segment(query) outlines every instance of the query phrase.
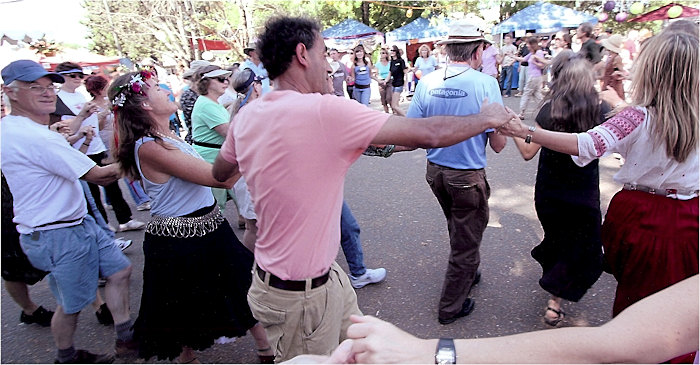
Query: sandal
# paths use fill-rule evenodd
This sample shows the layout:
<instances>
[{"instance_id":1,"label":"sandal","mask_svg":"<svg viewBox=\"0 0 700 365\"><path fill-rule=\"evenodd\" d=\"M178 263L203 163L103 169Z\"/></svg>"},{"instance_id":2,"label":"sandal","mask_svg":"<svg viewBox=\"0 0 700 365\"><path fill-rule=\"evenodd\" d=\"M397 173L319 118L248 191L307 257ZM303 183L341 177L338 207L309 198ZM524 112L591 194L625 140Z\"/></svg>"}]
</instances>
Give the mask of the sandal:
<instances>
[{"instance_id":1,"label":"sandal","mask_svg":"<svg viewBox=\"0 0 700 365\"><path fill-rule=\"evenodd\" d=\"M557 310L549 306L546 309L544 318L543 319L545 323L551 326L556 326L563 320L565 316L565 312L561 309ZM546 311L551 311L558 315L557 316L557 317L553 319L548 318L546 315Z\"/></svg>"},{"instance_id":2,"label":"sandal","mask_svg":"<svg viewBox=\"0 0 700 365\"><path fill-rule=\"evenodd\" d=\"M273 355L263 355L263 353L270 351L271 351L271 347L266 347L268 348L260 349L256 349L257 355L261 364L274 364L275 357L274 353Z\"/></svg>"}]
</instances>

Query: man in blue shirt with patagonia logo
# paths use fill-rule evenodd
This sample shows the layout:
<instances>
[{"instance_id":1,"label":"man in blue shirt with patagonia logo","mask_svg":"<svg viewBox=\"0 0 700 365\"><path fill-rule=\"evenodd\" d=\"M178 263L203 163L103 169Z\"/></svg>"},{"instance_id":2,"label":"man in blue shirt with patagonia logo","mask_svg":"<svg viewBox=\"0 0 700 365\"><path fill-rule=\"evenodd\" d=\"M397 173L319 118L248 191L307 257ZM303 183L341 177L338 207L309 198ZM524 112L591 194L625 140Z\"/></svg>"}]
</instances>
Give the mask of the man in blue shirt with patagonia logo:
<instances>
[{"instance_id":1,"label":"man in blue shirt with patagonia logo","mask_svg":"<svg viewBox=\"0 0 700 365\"><path fill-rule=\"evenodd\" d=\"M505 147L506 137L494 133L494 129L487 129L482 133L449 147L428 149L426 179L439 202L447 219L451 249L449 262L439 304L438 319L441 324L448 324L471 313L474 307L474 301L468 297L471 287L481 279L477 271L480 263L479 246L489 218L488 198L491 192L485 176L487 141L495 152L499 152ZM447 39L437 44L445 44L448 56L447 68L423 77L416 90L407 114L408 118L417 118L444 115L464 116L479 113L485 99L502 104L499 86L496 79L476 70L481 65L484 43L488 42L478 28L464 21L457 21L450 26Z\"/></svg>"}]
</instances>

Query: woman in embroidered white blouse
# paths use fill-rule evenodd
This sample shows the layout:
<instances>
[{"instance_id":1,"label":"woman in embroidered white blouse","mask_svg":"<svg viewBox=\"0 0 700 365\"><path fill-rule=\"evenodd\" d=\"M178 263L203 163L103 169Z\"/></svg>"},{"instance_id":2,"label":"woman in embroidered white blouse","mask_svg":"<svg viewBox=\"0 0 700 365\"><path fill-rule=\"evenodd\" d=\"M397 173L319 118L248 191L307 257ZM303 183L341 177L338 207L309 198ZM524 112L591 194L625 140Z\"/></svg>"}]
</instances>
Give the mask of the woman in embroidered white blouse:
<instances>
[{"instance_id":1,"label":"woman in embroidered white blouse","mask_svg":"<svg viewBox=\"0 0 700 365\"><path fill-rule=\"evenodd\" d=\"M645 42L633 70L632 89L632 104L623 109L616 105L619 113L601 125L582 133L562 133L533 128L515 120L500 129L500 133L524 139L557 151L573 155L574 162L582 166L596 159L614 152L620 153L627 160L613 179L624 186L611 201L602 229L606 269L616 277L618 284L613 310L613 316L635 302L681 280L698 273L698 119L700 81L698 77L698 38L694 35L676 31L665 31Z\"/></svg>"}]
</instances>

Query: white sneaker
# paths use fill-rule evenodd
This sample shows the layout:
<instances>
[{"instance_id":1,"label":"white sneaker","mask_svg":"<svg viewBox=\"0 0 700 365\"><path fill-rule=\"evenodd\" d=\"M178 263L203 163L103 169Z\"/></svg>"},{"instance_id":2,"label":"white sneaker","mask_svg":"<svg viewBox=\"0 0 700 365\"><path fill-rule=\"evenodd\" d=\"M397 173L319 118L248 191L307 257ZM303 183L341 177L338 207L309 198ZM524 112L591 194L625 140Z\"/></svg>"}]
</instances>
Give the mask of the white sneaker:
<instances>
[{"instance_id":1,"label":"white sneaker","mask_svg":"<svg viewBox=\"0 0 700 365\"><path fill-rule=\"evenodd\" d=\"M119 226L119 230L120 232L132 230L139 230L144 228L146 224L143 222L138 221L133 219L124 224L120 224Z\"/></svg>"},{"instance_id":2,"label":"white sneaker","mask_svg":"<svg viewBox=\"0 0 700 365\"><path fill-rule=\"evenodd\" d=\"M115 238L114 243L121 251L123 251L132 245L132 240L128 240L123 238Z\"/></svg>"},{"instance_id":3,"label":"white sneaker","mask_svg":"<svg viewBox=\"0 0 700 365\"><path fill-rule=\"evenodd\" d=\"M150 210L151 208L150 200L146 202L141 204L136 207L137 210L140 211Z\"/></svg>"},{"instance_id":4,"label":"white sneaker","mask_svg":"<svg viewBox=\"0 0 700 365\"><path fill-rule=\"evenodd\" d=\"M350 280L353 287L357 289L361 288L369 284L377 283L383 281L386 276L386 269L382 268L378 268L376 269L366 269L366 273L358 277L354 277L353 275L349 275Z\"/></svg>"}]
</instances>

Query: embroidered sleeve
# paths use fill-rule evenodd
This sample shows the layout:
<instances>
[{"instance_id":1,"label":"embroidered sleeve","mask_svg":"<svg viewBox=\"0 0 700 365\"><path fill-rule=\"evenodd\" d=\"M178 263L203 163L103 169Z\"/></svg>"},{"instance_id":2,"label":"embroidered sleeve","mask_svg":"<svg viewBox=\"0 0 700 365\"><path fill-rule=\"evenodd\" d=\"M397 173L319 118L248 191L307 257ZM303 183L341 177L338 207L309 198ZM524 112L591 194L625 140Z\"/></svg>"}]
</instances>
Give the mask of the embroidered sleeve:
<instances>
[{"instance_id":1,"label":"embroidered sleeve","mask_svg":"<svg viewBox=\"0 0 700 365\"><path fill-rule=\"evenodd\" d=\"M627 137L638 127L642 124L645 118L645 114L640 110L629 106L607 121L586 132L580 133L577 136L578 142L579 156L573 158L574 162L579 166L583 166L600 157L605 156L615 151L616 145Z\"/></svg>"}]
</instances>

